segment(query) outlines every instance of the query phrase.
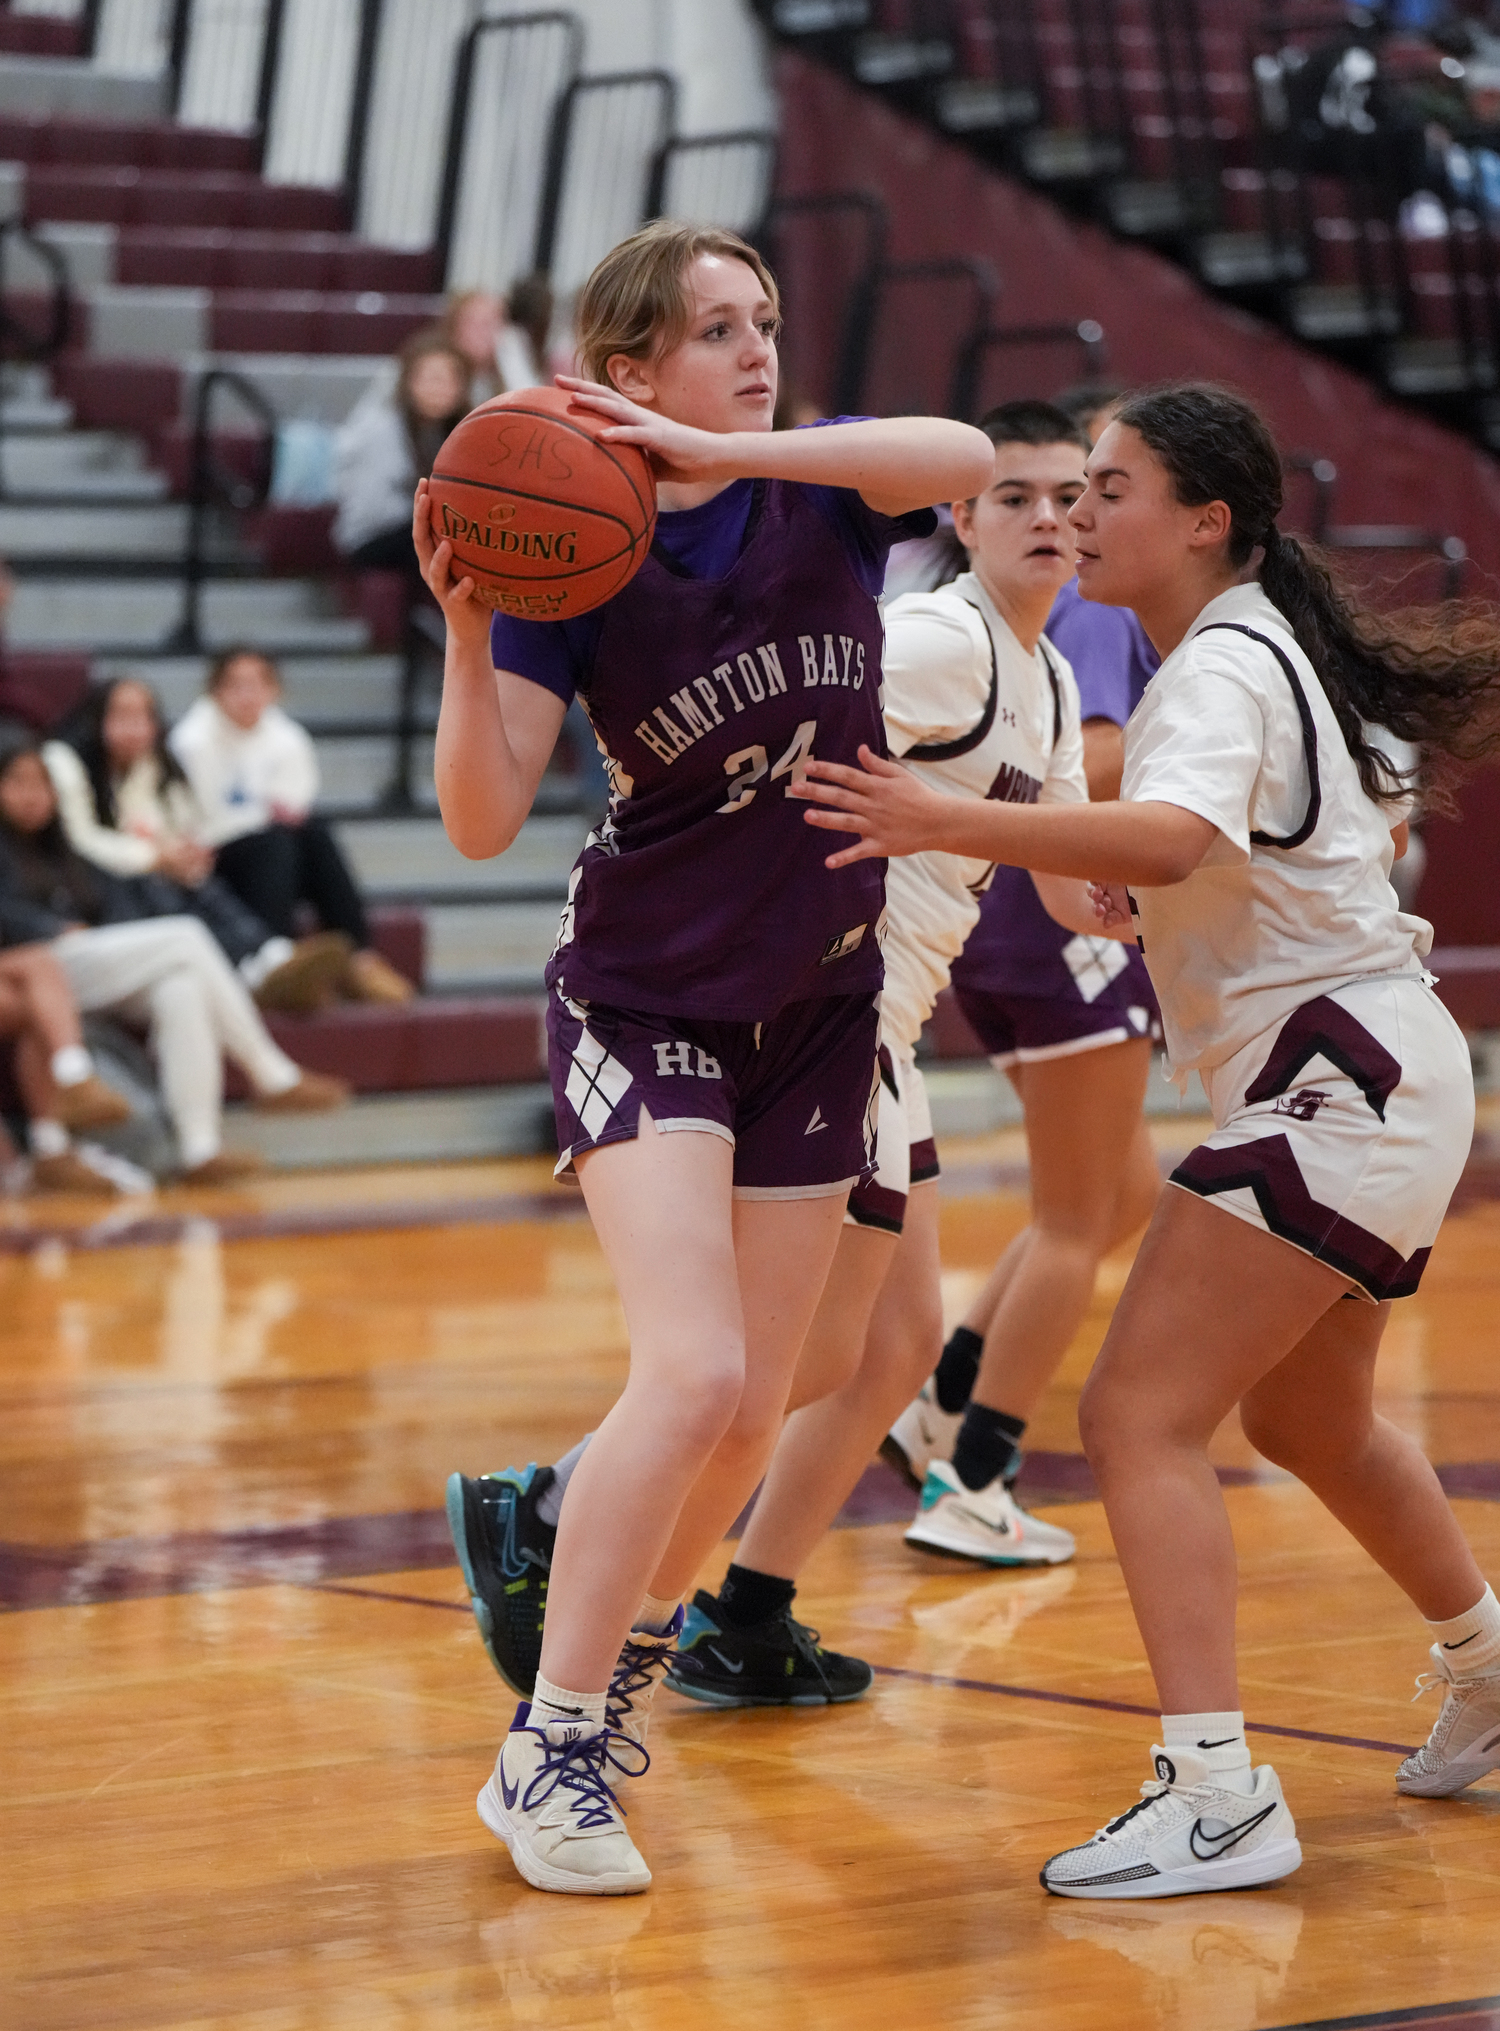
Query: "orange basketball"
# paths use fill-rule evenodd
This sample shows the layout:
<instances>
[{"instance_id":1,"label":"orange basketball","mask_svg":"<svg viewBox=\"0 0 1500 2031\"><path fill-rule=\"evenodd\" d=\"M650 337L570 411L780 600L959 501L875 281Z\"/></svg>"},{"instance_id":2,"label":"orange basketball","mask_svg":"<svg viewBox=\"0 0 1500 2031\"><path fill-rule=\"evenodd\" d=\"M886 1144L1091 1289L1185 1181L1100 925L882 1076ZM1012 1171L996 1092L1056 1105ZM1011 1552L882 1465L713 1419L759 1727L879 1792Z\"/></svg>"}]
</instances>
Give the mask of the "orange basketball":
<instances>
[{"instance_id":1,"label":"orange basketball","mask_svg":"<svg viewBox=\"0 0 1500 2031\"><path fill-rule=\"evenodd\" d=\"M481 602L521 619L554 620L578 616L604 603L626 584L646 559L656 522L656 488L649 461L636 446L601 444L596 433L608 425L557 388L537 387L498 397L468 414L448 436L437 455L430 481L431 523L435 538L453 542L453 576L472 575Z\"/></svg>"}]
</instances>

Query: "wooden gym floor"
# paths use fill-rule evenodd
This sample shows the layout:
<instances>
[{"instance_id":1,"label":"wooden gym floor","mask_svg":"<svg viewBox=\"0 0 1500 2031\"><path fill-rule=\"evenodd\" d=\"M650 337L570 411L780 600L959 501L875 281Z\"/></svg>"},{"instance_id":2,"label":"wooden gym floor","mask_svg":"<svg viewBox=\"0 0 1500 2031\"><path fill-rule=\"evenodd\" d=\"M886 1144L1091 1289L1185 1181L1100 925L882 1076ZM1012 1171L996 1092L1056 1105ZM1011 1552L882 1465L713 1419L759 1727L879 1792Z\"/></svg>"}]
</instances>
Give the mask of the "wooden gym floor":
<instances>
[{"instance_id":1,"label":"wooden gym floor","mask_svg":"<svg viewBox=\"0 0 1500 2031\"><path fill-rule=\"evenodd\" d=\"M1412 1611L1293 1482L1271 1474L1228 1429L1216 1447L1242 1551L1245 1699L1257 1746L1281 1769L1305 1846L1303 1870L1273 1890L1158 1904L1084 1904L1044 1896L1037 1866L1133 1799L1154 1729L1153 1695L1078 1442L1073 1405L1127 1262L1107 1263L1093 1312L1033 1432L1027 1486L1079 1536L1077 1563L1044 1574L988 1574L904 1548L911 1499L878 1467L805 1577L798 1612L879 1669L872 1697L836 1711L711 1714L664 1695L632 1824L657 1878L644 1898L550 1899L526 1888L472 1809L512 1706L476 1639L439 1514L444 1475L555 1455L606 1408L624 1367L623 1325L588 1224L537 1163L288 1178L235 1197L163 1198L110 1216L57 1203L0 1207L0 1531L0 1977L0 2021L10 2030L437 2031L437 2027L929 2027L1034 2031L1422 2023L1450 2031L1500 2028L1500 1786L1441 1803L1399 1799L1392 1768L1436 1712L1407 1702L1426 1652ZM1381 1368L1385 1409L1425 1441L1490 1572L1500 1574L1500 1120L1491 1115L1419 1299L1398 1307ZM1023 1153L1013 1135L945 1149L944 1252L953 1311L1024 1216ZM1164 1155L1194 1139L1187 1120L1160 1131Z\"/></svg>"}]
</instances>

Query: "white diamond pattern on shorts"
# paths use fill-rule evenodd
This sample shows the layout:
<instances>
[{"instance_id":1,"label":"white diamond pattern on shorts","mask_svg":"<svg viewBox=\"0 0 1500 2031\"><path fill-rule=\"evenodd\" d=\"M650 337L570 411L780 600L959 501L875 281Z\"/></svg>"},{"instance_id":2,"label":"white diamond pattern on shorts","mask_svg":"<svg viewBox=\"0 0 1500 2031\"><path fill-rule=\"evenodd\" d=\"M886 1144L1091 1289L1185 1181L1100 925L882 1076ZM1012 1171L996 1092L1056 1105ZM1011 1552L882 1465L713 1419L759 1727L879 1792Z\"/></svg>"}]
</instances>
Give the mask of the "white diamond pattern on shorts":
<instances>
[{"instance_id":1,"label":"white diamond pattern on shorts","mask_svg":"<svg viewBox=\"0 0 1500 2031\"><path fill-rule=\"evenodd\" d=\"M601 1134L617 1106L632 1085L631 1076L627 1069L612 1057L585 1027L572 1055L572 1063L564 1091L569 1104L591 1138Z\"/></svg>"},{"instance_id":2,"label":"white diamond pattern on shorts","mask_svg":"<svg viewBox=\"0 0 1500 2031\"><path fill-rule=\"evenodd\" d=\"M1092 937L1078 934L1062 947L1062 955L1085 1002L1092 1003L1128 965L1128 948L1119 941Z\"/></svg>"}]
</instances>

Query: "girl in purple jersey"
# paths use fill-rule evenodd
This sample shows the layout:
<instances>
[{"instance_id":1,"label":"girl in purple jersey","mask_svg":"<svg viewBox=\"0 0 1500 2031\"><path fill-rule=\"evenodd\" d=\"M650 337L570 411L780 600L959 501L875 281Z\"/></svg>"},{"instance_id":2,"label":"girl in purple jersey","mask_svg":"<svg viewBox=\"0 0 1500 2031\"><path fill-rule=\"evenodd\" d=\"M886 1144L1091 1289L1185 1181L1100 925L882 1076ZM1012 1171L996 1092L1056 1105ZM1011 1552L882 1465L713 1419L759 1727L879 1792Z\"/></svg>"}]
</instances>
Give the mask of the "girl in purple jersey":
<instances>
[{"instance_id":1,"label":"girl in purple jersey","mask_svg":"<svg viewBox=\"0 0 1500 2031\"><path fill-rule=\"evenodd\" d=\"M883 867L832 871L786 793L815 753L853 762L862 744L881 751L879 585L887 546L936 499L976 491L992 468L989 441L968 426L930 418L851 422L773 435L778 314L775 284L756 253L733 235L658 222L613 250L586 284L577 310L583 378L563 380L609 441L641 445L657 466L661 514L652 554L624 591L582 622L495 623L431 532L425 488L418 488L413 533L449 630L435 775L446 828L469 858L500 853L520 831L572 695L581 697L610 763L612 812L580 856L549 975L549 1047L564 1172L576 1175L619 1286L631 1334L631 1376L571 1480L559 1525L539 1674L479 1799L480 1813L536 1887L591 1895L641 1891L651 1879L616 1806L610 1774L645 1769L645 1752L606 1723L609 1688L665 1669L686 1588L758 1480L778 1434L795 1362L832 1260L850 1187L866 1170L876 1042Z\"/></svg>"},{"instance_id":2,"label":"girl in purple jersey","mask_svg":"<svg viewBox=\"0 0 1500 2031\"><path fill-rule=\"evenodd\" d=\"M1142 1801L1043 1868L1046 1889L1083 1898L1153 1897L1269 1883L1299 1866L1301 1849L1274 1768L1252 1768L1235 1672L1235 1546L1207 1447L1233 1409L1258 1451L1303 1479L1408 1596L1427 1623L1443 1708L1427 1745L1398 1766L1397 1788L1420 1797L1455 1793L1500 1764L1500 1610L1419 1447L1372 1409L1373 1371L1391 1299L1414 1292L1470 1144L1474 1094L1466 1044L1423 970L1432 927L1401 912L1389 881L1407 785L1368 731L1382 726L1426 749L1433 766L1500 747L1500 627L1489 607L1380 617L1355 605L1296 539L1280 535L1281 459L1262 419L1227 391L1187 385L1132 398L1100 437L1073 520L1084 596L1134 607L1164 661L1127 728L1121 802L1052 809L944 801L870 751L861 770L816 764L803 793L837 808L809 812L812 824L862 835L832 861L939 849L1099 879L1102 921L1140 924L1175 1071L1199 1070L1216 1124L1164 1191L1080 1403L1080 1422L1164 1710Z\"/></svg>"}]
</instances>

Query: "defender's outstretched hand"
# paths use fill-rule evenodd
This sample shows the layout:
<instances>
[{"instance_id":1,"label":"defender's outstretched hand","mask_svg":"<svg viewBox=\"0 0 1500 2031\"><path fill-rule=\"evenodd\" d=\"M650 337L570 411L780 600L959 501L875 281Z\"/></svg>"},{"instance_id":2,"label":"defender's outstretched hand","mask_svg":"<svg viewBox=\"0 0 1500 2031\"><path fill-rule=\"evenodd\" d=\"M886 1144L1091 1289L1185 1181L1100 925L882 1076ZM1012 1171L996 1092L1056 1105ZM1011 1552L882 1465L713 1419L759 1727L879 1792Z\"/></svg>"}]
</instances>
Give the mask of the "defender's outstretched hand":
<instances>
[{"instance_id":1,"label":"defender's outstretched hand","mask_svg":"<svg viewBox=\"0 0 1500 2031\"><path fill-rule=\"evenodd\" d=\"M790 784L787 795L812 804L805 814L808 823L831 830L860 833L859 842L827 857L826 865L833 870L868 857L899 857L943 846L939 823L951 801L924 786L911 771L874 753L867 745L859 747L860 769L814 759L807 761L804 779Z\"/></svg>"}]
</instances>

